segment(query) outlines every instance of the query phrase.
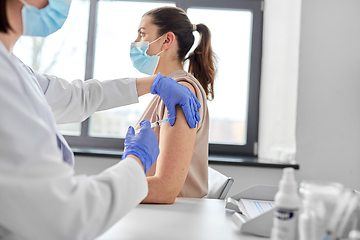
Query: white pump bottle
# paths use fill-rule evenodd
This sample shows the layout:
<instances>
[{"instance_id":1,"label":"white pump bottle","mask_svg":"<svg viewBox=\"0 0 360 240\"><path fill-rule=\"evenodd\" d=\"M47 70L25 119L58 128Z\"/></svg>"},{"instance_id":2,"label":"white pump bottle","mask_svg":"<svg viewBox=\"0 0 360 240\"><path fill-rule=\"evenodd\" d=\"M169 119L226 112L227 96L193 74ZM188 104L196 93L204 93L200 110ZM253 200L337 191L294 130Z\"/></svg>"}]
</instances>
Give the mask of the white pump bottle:
<instances>
[{"instance_id":1,"label":"white pump bottle","mask_svg":"<svg viewBox=\"0 0 360 240\"><path fill-rule=\"evenodd\" d=\"M275 196L275 213L272 232L271 239L274 240L294 240L298 239L298 224L299 210L301 206L301 201L300 197L298 193L298 186L294 174L294 168L284 168L282 178L279 184L279 189Z\"/></svg>"}]
</instances>

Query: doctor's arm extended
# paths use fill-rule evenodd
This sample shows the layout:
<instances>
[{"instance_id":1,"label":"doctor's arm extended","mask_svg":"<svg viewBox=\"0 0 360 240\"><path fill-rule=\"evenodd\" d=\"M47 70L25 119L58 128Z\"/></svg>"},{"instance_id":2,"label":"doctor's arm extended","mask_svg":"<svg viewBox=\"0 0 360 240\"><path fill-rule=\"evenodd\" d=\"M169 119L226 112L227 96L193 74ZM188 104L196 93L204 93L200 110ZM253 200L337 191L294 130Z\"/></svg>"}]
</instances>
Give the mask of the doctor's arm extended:
<instances>
[{"instance_id":1,"label":"doctor's arm extended","mask_svg":"<svg viewBox=\"0 0 360 240\"><path fill-rule=\"evenodd\" d=\"M126 105L138 102L138 97L148 93L156 94L161 97L168 109L169 118L173 117L169 122L171 126L175 123L176 117L175 105L180 105L184 113L189 126L195 129L197 121L200 121L198 110L201 106L195 95L186 87L177 83L176 81L160 74L141 78L126 78L110 80L101 82L97 80L93 79L85 81L77 80L72 81L71 83L65 80L54 76L44 75L35 72L30 68L28 68L37 79L54 114L57 123L62 123L81 122L87 118L95 112Z\"/></svg>"}]
</instances>

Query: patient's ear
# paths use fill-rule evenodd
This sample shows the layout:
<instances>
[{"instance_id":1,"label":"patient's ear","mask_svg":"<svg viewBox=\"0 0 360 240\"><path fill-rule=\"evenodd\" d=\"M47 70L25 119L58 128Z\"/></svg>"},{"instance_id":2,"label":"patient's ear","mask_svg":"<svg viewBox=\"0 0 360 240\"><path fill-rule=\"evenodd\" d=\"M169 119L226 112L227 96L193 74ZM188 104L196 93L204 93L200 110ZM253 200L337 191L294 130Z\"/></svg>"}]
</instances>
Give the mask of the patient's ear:
<instances>
[{"instance_id":1,"label":"patient's ear","mask_svg":"<svg viewBox=\"0 0 360 240\"><path fill-rule=\"evenodd\" d=\"M176 41L176 37L174 33L173 32L169 32L165 34L165 39L164 37L163 43L162 50L166 50L170 48Z\"/></svg>"}]
</instances>

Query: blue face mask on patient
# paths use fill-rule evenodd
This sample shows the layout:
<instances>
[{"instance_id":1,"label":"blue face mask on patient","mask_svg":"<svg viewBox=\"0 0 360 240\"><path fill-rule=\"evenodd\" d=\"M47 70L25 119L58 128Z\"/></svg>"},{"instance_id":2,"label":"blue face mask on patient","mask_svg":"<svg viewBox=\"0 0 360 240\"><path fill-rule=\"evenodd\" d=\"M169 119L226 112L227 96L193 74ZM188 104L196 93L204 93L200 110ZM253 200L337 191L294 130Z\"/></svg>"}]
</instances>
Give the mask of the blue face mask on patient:
<instances>
[{"instance_id":1,"label":"blue face mask on patient","mask_svg":"<svg viewBox=\"0 0 360 240\"><path fill-rule=\"evenodd\" d=\"M149 49L149 45L159 40L163 35L157 39L153 41L150 43L147 41L139 42L135 42L131 43L130 50L130 58L134 67L140 72L149 75L155 74L154 73L156 69L160 58L159 54L160 54L165 50L163 50L157 54L152 56L147 55L147 50Z\"/></svg>"},{"instance_id":2,"label":"blue face mask on patient","mask_svg":"<svg viewBox=\"0 0 360 240\"><path fill-rule=\"evenodd\" d=\"M67 18L70 6L71 0L49 0L49 4L45 8L39 9L26 3L24 0L20 0L24 5L22 9L23 35L28 36L34 36L45 37L60 29L64 23Z\"/></svg>"}]
</instances>

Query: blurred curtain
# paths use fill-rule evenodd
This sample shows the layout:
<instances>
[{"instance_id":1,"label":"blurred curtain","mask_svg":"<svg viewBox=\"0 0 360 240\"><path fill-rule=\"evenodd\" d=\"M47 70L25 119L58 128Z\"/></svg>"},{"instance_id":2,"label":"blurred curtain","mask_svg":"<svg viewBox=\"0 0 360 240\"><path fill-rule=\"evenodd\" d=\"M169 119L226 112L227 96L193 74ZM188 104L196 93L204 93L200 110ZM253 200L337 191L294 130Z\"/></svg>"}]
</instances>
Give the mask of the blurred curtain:
<instances>
[{"instance_id":1,"label":"blurred curtain","mask_svg":"<svg viewBox=\"0 0 360 240\"><path fill-rule=\"evenodd\" d=\"M296 155L296 120L297 94L299 66L300 30L301 0L265 0L264 10L262 71L260 97L259 141L259 158L266 159L281 163L295 163Z\"/></svg>"}]
</instances>

